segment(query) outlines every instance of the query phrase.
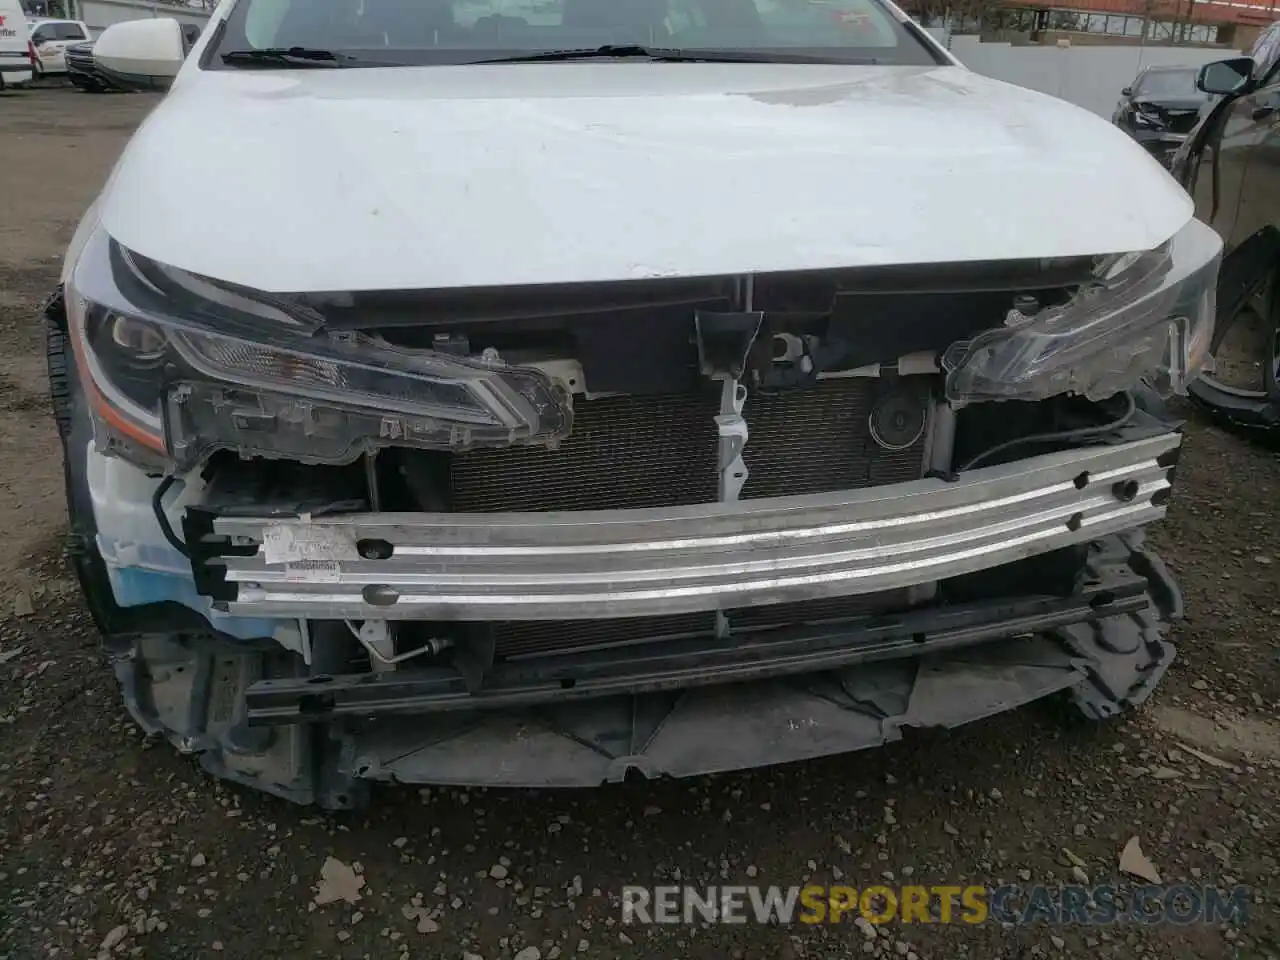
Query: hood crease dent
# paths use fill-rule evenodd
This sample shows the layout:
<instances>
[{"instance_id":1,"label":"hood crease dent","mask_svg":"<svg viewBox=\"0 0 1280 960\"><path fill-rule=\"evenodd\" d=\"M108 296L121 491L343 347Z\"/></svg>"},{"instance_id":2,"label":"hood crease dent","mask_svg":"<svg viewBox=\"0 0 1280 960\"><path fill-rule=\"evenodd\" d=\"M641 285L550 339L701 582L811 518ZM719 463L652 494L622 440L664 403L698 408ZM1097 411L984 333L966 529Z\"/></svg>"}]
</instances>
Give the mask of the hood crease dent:
<instances>
[{"instance_id":1,"label":"hood crease dent","mask_svg":"<svg viewBox=\"0 0 1280 960\"><path fill-rule=\"evenodd\" d=\"M582 282L947 262L1066 257L1150 249L1172 236L1193 215L1191 200L1153 158L1121 131L1071 104L953 67L576 62L293 72L186 69L134 137L115 169L99 206L103 226L125 247L187 271L269 292L296 293Z\"/></svg>"}]
</instances>

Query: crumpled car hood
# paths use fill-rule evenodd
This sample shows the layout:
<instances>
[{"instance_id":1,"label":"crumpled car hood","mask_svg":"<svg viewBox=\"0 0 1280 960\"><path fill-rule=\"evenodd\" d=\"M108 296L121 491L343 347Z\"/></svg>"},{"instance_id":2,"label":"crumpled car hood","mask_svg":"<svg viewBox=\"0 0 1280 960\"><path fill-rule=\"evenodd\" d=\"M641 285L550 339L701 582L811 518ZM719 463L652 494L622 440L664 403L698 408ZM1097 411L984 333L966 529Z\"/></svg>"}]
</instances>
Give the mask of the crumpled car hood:
<instances>
[{"instance_id":1,"label":"crumpled car hood","mask_svg":"<svg viewBox=\"0 0 1280 960\"><path fill-rule=\"evenodd\" d=\"M426 288L631 279L915 263L1071 256L1150 248L1168 238L1193 215L1190 198L1139 145L1106 122L1062 101L953 67L573 62L569 63L315 71L208 71L191 62L127 147L99 201L99 213L109 234L142 254L200 274L273 292Z\"/></svg>"}]
</instances>

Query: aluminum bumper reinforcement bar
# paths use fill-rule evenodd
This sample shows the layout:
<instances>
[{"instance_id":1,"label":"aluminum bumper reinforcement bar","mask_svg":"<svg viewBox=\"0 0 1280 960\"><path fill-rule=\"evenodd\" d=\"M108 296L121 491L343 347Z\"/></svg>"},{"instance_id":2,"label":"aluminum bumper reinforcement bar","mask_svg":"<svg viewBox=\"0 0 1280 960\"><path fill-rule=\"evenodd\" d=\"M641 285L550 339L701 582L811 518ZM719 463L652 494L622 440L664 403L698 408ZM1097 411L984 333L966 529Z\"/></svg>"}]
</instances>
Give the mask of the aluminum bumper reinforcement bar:
<instances>
[{"instance_id":1,"label":"aluminum bumper reinforcement bar","mask_svg":"<svg viewBox=\"0 0 1280 960\"><path fill-rule=\"evenodd\" d=\"M226 555L208 558L218 547L202 543L197 581L224 580L219 606L233 614L324 619L554 620L657 615L759 605L882 591L974 572L1138 526L1163 517L1180 435L1170 433L1131 442L1052 453L968 472L953 480L928 479L845 492L645 510L488 514L367 513L312 517L214 517L212 541L227 543Z\"/></svg>"}]
</instances>

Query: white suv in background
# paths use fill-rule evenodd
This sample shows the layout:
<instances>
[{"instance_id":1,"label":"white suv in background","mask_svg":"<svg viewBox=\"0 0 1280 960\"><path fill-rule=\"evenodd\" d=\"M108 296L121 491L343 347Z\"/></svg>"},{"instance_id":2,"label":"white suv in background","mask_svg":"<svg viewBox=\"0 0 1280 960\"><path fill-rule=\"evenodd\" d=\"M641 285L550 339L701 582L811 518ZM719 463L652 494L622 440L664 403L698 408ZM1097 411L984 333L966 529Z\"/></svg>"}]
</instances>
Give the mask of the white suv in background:
<instances>
[{"instance_id":1,"label":"white suv in background","mask_svg":"<svg viewBox=\"0 0 1280 960\"><path fill-rule=\"evenodd\" d=\"M57 19L46 19L30 21L30 38L35 54L34 72L37 77L49 74L66 73L65 49L68 45L90 39L91 35L87 25L82 21Z\"/></svg>"}]
</instances>

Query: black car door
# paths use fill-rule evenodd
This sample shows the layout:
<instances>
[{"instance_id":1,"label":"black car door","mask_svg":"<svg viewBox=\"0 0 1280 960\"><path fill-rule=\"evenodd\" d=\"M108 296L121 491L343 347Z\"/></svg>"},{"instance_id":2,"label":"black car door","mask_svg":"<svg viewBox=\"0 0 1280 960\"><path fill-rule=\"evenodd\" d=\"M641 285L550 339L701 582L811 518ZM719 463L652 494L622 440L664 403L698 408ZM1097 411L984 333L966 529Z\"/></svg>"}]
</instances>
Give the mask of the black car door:
<instances>
[{"instance_id":1,"label":"black car door","mask_svg":"<svg viewBox=\"0 0 1280 960\"><path fill-rule=\"evenodd\" d=\"M1190 394L1233 423L1271 430L1280 429L1280 135L1280 21L1266 30L1249 54L1254 59L1252 91L1244 95L1220 98L1195 132L1177 171L1196 199L1196 216L1213 226L1222 237L1226 248L1217 288L1217 322L1212 344L1215 367L1190 386Z\"/></svg>"},{"instance_id":2,"label":"black car door","mask_svg":"<svg viewBox=\"0 0 1280 960\"><path fill-rule=\"evenodd\" d=\"M1268 77L1260 88L1242 98L1235 110L1248 120L1247 137L1250 153L1237 199L1231 246L1233 248L1268 225L1280 226L1280 70L1274 64Z\"/></svg>"},{"instance_id":3,"label":"black car door","mask_svg":"<svg viewBox=\"0 0 1280 960\"><path fill-rule=\"evenodd\" d=\"M1255 76L1262 79L1262 84L1251 93L1215 105L1191 157L1187 185L1195 200L1197 216L1217 229L1229 253L1265 223L1280 218L1280 205L1267 204L1265 212L1255 200L1245 201L1246 196L1261 187L1266 192L1263 181L1274 177L1276 170L1260 170L1250 179L1249 172L1266 140L1276 134L1277 109L1280 105L1280 80L1276 69L1280 59L1280 22L1276 22L1261 34L1249 54L1256 62Z\"/></svg>"}]
</instances>

